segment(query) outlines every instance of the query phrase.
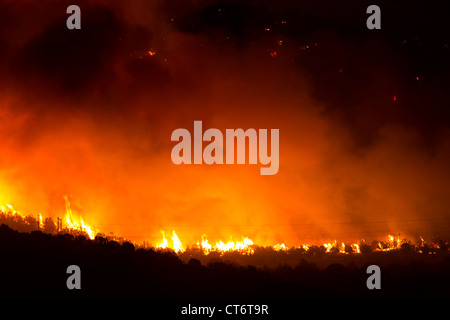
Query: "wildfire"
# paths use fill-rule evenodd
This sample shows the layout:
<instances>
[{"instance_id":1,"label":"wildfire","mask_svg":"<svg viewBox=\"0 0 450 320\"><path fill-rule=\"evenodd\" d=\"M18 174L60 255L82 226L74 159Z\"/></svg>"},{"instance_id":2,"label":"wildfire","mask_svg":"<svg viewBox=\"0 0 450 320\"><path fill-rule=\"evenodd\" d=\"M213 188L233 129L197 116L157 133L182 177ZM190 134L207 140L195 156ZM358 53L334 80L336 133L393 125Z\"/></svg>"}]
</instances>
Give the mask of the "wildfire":
<instances>
[{"instance_id":1,"label":"wildfire","mask_svg":"<svg viewBox=\"0 0 450 320\"><path fill-rule=\"evenodd\" d=\"M67 196L64 195L63 197L65 201L66 207L66 214L64 218L66 222L67 226L67 228L71 230L75 230L87 233L90 239L94 239L95 237L95 233L89 225L85 224L81 216L80 217L79 222L74 219L70 205L70 203Z\"/></svg>"},{"instance_id":2,"label":"wildfire","mask_svg":"<svg viewBox=\"0 0 450 320\"><path fill-rule=\"evenodd\" d=\"M252 253L254 252L252 248L250 247L253 245L253 241L246 237L241 241L234 242L230 240L229 242L225 244L225 243L221 241L217 242L214 248L215 250L220 252L233 251L239 251L243 253Z\"/></svg>"},{"instance_id":3,"label":"wildfire","mask_svg":"<svg viewBox=\"0 0 450 320\"><path fill-rule=\"evenodd\" d=\"M5 204L0 206L2 212L7 213L11 214L9 215L19 216L23 218L25 217L21 215L19 211L14 210L13 207L9 204Z\"/></svg>"},{"instance_id":4,"label":"wildfire","mask_svg":"<svg viewBox=\"0 0 450 320\"><path fill-rule=\"evenodd\" d=\"M201 248L203 252L207 254L212 250L212 246L211 246L206 238L206 235L202 235L202 240L201 244L198 242L197 241L197 246Z\"/></svg>"},{"instance_id":5,"label":"wildfire","mask_svg":"<svg viewBox=\"0 0 450 320\"><path fill-rule=\"evenodd\" d=\"M274 245L268 247L278 252L287 252L292 249L300 249L306 252L313 250L329 254L361 254L361 246L369 247L373 251L385 251L398 250L402 249L405 243L405 248L411 247L420 253L433 254L441 250L441 243L445 244L443 248L448 248L447 242L433 242L427 243L422 237L416 246L412 245L410 241L400 239L400 233L397 236L389 235L382 241L374 241L370 247L363 241L351 243L346 243L337 241L324 243L322 245L302 244L295 246L288 246L283 243ZM227 242L220 240L213 245L208 241L207 236L203 234L200 241L196 242L196 247L205 255L216 252L222 255L228 252L236 252L246 255L254 254L256 247L261 247L247 237L242 237L241 241L234 241L231 239ZM7 223L10 222L16 225L25 225L27 230L45 230L48 223L52 223L52 219L44 219L41 213L36 216L25 216L15 209L9 204L0 205L0 218ZM77 219L74 215L71 208L70 202L67 196L63 196L65 203L65 214L63 219L58 219L61 223L55 224L53 230L75 234L81 233L87 235L91 240L95 239L96 231L90 225L86 224L81 216ZM190 248L184 246L175 230L173 230L169 242L166 236L165 231L161 230L162 242L154 246L157 250L169 249L177 253L182 253Z\"/></svg>"},{"instance_id":6,"label":"wildfire","mask_svg":"<svg viewBox=\"0 0 450 320\"><path fill-rule=\"evenodd\" d=\"M380 251L388 251L396 249L399 249L401 246L400 236L398 234L397 240L395 240L395 237L391 235L388 235L388 240L379 242L378 245L377 250Z\"/></svg>"},{"instance_id":7,"label":"wildfire","mask_svg":"<svg viewBox=\"0 0 450 320\"><path fill-rule=\"evenodd\" d=\"M221 254L228 252L238 252L242 254L254 254L254 248L258 246L251 240L247 237L242 237L243 241L229 241L226 243L220 240L213 247L209 242L205 235L201 235L201 240L196 243L197 248L201 250L206 255L212 252L217 252ZM288 247L283 243L270 246L274 251L281 252L286 252L291 249L301 249L306 252L313 247L322 248L324 253L337 254L361 254L361 245L366 243L363 239L360 243L347 243L335 241L333 242L323 243L322 245L316 246L309 244L302 244L296 247ZM381 241L377 242L377 246L372 250L377 251L388 251L396 249L400 249L403 242L398 234L397 239L392 235L388 235L386 241ZM165 237L165 232L161 231L163 238L162 242L154 247L157 249L170 249L178 253L184 252L186 249L182 247L181 243L175 231L172 231L172 245L170 245ZM424 247L425 241L421 238L421 243L420 247ZM438 248L435 244L433 248L437 249Z\"/></svg>"},{"instance_id":8,"label":"wildfire","mask_svg":"<svg viewBox=\"0 0 450 320\"><path fill-rule=\"evenodd\" d=\"M225 243L221 240L216 243L214 247L210 244L206 238L206 235L202 235L201 239L201 243L199 242L196 243L197 247L201 249L204 254L208 254L213 251L222 253L235 251L246 254L250 254L254 252L252 246L254 245L253 241L244 236L242 241L229 241ZM172 241L173 245L170 247L165 236L165 232L161 231L163 238L162 242L155 247L158 249L164 249L169 248L173 250L178 253L185 251L175 231L172 231Z\"/></svg>"},{"instance_id":9,"label":"wildfire","mask_svg":"<svg viewBox=\"0 0 450 320\"><path fill-rule=\"evenodd\" d=\"M161 230L162 236L163 236L163 240L161 244L157 245L156 248L165 249L169 247L167 239L165 237L165 232Z\"/></svg>"},{"instance_id":10,"label":"wildfire","mask_svg":"<svg viewBox=\"0 0 450 320\"><path fill-rule=\"evenodd\" d=\"M61 226L61 230L58 230L58 226L53 221L53 226L56 230L60 231L65 230L69 233L86 233L90 239L94 239L96 234L96 233L91 226L85 223L80 215L79 220L75 219L73 216L69 201L67 196L63 196L66 204L66 211L65 215L63 219L65 226ZM3 216L8 217L14 221L30 226L33 225L38 230L43 230L45 226L43 216L39 213L37 216L37 218L30 215L26 216L22 215L20 212L15 210L11 204L0 205L0 212ZM46 223L51 223L50 221L46 221Z\"/></svg>"},{"instance_id":11,"label":"wildfire","mask_svg":"<svg viewBox=\"0 0 450 320\"><path fill-rule=\"evenodd\" d=\"M184 250L182 246L181 242L175 232L174 230L172 233L172 236L173 248L175 252L183 252Z\"/></svg>"},{"instance_id":12,"label":"wildfire","mask_svg":"<svg viewBox=\"0 0 450 320\"><path fill-rule=\"evenodd\" d=\"M41 214L39 214L38 217L38 223L39 229L43 229L44 225L43 223L43 219Z\"/></svg>"},{"instance_id":13,"label":"wildfire","mask_svg":"<svg viewBox=\"0 0 450 320\"><path fill-rule=\"evenodd\" d=\"M280 244L277 244L273 247L275 251L284 251L288 249L285 245L284 243Z\"/></svg>"}]
</instances>

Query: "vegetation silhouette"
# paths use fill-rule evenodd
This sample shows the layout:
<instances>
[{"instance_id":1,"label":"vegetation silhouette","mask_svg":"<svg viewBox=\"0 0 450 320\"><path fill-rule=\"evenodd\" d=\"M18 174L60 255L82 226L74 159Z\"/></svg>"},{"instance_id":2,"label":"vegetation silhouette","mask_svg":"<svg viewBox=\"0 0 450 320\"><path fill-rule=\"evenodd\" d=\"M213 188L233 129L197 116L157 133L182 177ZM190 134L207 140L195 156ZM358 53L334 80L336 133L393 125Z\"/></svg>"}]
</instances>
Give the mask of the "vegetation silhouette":
<instances>
[{"instance_id":1,"label":"vegetation silhouette","mask_svg":"<svg viewBox=\"0 0 450 320\"><path fill-rule=\"evenodd\" d=\"M409 244L404 244L399 250L384 252L369 251L361 254L326 254L321 247L313 246L308 250L276 251L271 248L255 248L255 254L245 256L235 252L222 255L213 254L207 262L196 249L191 254L188 249L181 256L170 250L138 247L127 241L119 242L98 235L93 241L84 235L60 234L46 234L41 231L19 232L2 223L0 227L0 275L1 279L0 298L57 299L125 299L188 300L201 299L211 300L234 299L271 300L314 299L449 299L450 295L447 289L450 283L450 257L447 249L431 254L420 253ZM369 290L366 286L366 269L369 264L378 264L382 271L382 290ZM81 290L70 290L66 288L67 267L74 264L81 268ZM290 256L286 261L297 260L295 264L281 263L273 268L263 262Z\"/></svg>"}]
</instances>

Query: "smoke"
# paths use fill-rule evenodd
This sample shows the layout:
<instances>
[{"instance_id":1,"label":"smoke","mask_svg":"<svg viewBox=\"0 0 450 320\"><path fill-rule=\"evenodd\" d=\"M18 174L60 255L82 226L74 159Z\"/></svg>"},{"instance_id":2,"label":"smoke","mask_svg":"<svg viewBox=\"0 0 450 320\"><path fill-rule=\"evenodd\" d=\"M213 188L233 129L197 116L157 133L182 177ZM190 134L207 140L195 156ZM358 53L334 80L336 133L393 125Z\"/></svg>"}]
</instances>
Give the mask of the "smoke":
<instances>
[{"instance_id":1,"label":"smoke","mask_svg":"<svg viewBox=\"0 0 450 320\"><path fill-rule=\"evenodd\" d=\"M389 31L373 34L364 29L364 17L355 12L364 6L358 4L339 15L332 15L333 5L324 11L331 19L304 20L305 16L320 9L291 4L187 2L178 7L161 1L137 1L129 4L100 1L81 1L82 30L66 30L65 25L67 3L58 1L20 2L2 1L0 27L7 31L0 36L1 107L0 112L0 202L11 204L23 213L43 213L55 218L64 214L64 195L69 195L73 212L104 232L113 232L134 240L160 241L160 229L170 233L173 228L186 244L195 243L205 232L212 241L247 236L261 244L338 239L378 238L387 233L448 235L449 181L448 165L450 154L447 104L450 98L444 85L449 65L440 55L447 38L430 39L428 50L417 44L419 40L399 29L392 35ZM193 131L193 120L202 120L204 128L280 129L280 169L276 176L259 176L259 165L174 165L171 161L171 132L179 127ZM417 54L424 51L428 66L425 70Z\"/></svg>"}]
</instances>

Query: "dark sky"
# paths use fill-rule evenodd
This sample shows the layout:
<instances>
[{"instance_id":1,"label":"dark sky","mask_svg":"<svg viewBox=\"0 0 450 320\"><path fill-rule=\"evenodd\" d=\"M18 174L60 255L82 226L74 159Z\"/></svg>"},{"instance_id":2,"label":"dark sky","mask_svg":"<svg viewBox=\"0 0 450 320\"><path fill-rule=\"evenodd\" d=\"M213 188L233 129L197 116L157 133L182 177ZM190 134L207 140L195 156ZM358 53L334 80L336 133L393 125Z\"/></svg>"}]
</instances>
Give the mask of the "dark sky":
<instances>
[{"instance_id":1,"label":"dark sky","mask_svg":"<svg viewBox=\"0 0 450 320\"><path fill-rule=\"evenodd\" d=\"M320 239L377 237L386 233L449 235L450 210L450 153L449 108L450 60L448 16L441 2L379 1L375 3L364 1L76 1L82 11L82 30L67 30L66 7L75 3L64 1L2 1L0 5L0 136L2 143L0 165L0 202L11 203L23 212L41 212L56 218L64 209L63 194L70 194L74 211L106 233L111 231L140 240L159 236L159 229L176 230L188 241L199 239L204 232L210 237L248 236L261 242L294 242ZM259 166L174 166L170 160L170 133L177 128L193 129L193 120L201 120L208 128L280 128L280 172L274 177L260 177ZM366 9L372 3L381 7L381 30L368 30Z\"/></svg>"}]
</instances>

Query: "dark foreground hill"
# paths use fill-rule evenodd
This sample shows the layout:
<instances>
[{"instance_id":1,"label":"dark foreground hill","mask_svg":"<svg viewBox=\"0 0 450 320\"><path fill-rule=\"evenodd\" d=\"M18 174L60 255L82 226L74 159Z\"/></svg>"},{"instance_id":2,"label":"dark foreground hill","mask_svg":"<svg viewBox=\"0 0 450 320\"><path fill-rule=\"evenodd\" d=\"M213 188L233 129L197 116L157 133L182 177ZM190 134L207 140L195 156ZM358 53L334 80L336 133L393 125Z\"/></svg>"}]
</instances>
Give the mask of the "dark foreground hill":
<instances>
[{"instance_id":1,"label":"dark foreground hill","mask_svg":"<svg viewBox=\"0 0 450 320\"><path fill-rule=\"evenodd\" d=\"M131 243L110 241L103 239L89 240L82 236L45 234L41 232L21 233L13 230L5 225L0 225L0 298L24 299L148 299L167 300L180 299L192 301L197 299L216 300L224 299L261 301L274 300L323 299L446 299L450 298L450 257L448 252L438 253L430 260L426 254L422 258L411 252L381 252L367 254L364 262L361 254L356 265L349 257L346 263L332 263L321 269L304 255L295 267L281 265L277 268L241 266L216 259L205 265L195 258L183 263L174 252L162 252L149 249L136 249ZM378 262L381 268L381 290L369 290L366 286L367 266ZM69 290L65 283L69 276L66 272L69 265L78 265L81 270L81 290ZM389 255L396 255L395 263L389 263Z\"/></svg>"}]
</instances>

